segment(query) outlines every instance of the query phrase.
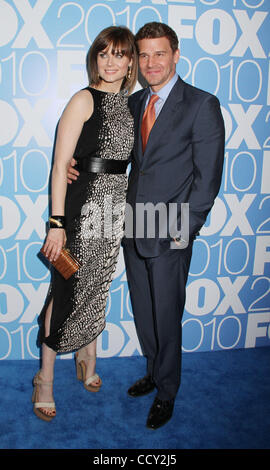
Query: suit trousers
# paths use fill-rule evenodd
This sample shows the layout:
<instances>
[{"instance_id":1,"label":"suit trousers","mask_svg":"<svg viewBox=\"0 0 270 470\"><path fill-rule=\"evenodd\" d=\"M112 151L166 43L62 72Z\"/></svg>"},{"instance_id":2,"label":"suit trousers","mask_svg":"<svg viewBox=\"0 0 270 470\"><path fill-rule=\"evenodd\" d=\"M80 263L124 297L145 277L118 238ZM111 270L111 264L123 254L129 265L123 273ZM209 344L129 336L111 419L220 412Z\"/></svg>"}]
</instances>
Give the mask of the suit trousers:
<instances>
[{"instance_id":1,"label":"suit trousers","mask_svg":"<svg viewBox=\"0 0 270 470\"><path fill-rule=\"evenodd\" d=\"M130 240L123 244L127 278L129 287L135 324L139 341L143 352L147 359L147 373L152 376L158 391L157 397L162 400L174 399L180 386L181 376L181 364L182 330L181 322L184 309L186 292L186 285L192 253L192 242L186 249L169 249L157 257L144 258L138 253L134 240Z\"/></svg>"}]
</instances>

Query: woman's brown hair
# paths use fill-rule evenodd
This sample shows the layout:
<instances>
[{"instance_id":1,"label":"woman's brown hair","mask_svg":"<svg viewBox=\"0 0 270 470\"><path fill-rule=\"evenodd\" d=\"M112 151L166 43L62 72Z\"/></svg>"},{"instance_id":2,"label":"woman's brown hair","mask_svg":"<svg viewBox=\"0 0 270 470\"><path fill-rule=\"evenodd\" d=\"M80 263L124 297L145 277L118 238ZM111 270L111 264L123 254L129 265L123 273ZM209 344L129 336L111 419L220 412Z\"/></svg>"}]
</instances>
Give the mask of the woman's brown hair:
<instances>
[{"instance_id":1,"label":"woman's brown hair","mask_svg":"<svg viewBox=\"0 0 270 470\"><path fill-rule=\"evenodd\" d=\"M138 71L138 60L134 36L128 28L120 26L112 26L107 28L106 28L100 32L93 42L87 54L87 71L90 85L98 86L100 82L100 78L98 73L97 60L98 53L106 49L112 44L112 51L119 52L119 51L133 61L129 75L129 77L124 78L121 89L126 89L130 94L133 90L136 84Z\"/></svg>"}]
</instances>

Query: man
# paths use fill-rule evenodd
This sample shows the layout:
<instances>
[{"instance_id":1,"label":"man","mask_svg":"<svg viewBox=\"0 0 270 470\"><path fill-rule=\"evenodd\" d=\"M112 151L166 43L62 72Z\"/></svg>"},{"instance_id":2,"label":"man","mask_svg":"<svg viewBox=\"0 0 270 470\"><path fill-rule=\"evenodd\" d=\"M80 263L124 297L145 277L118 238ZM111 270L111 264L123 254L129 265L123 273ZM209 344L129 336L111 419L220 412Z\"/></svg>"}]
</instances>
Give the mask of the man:
<instances>
[{"instance_id":1,"label":"man","mask_svg":"<svg viewBox=\"0 0 270 470\"><path fill-rule=\"evenodd\" d=\"M134 118L135 138L127 196L127 207L134 216L126 219L126 235L123 240L124 255L136 330L143 352L147 359L147 375L136 382L127 392L133 397L140 397L157 389L157 394L151 407L146 426L156 430L172 417L175 398L180 385L181 369L181 321L184 309L186 284L191 258L193 241L204 223L218 193L221 181L224 153L224 126L218 99L213 95L186 84L176 73L176 65L179 59L178 39L174 31L165 24L152 22L142 27L136 34L140 71L150 86L130 96L130 108ZM154 222L141 213L148 203L155 207L161 204L168 209L167 217L162 218L167 227L160 227L160 220L154 213ZM169 208L173 205L177 207L177 227L168 220ZM189 240L180 236L177 229L188 221ZM189 204L189 217L183 221L181 210L183 203ZM152 129L146 128L149 122ZM153 94L157 97L150 101Z\"/></svg>"}]
</instances>

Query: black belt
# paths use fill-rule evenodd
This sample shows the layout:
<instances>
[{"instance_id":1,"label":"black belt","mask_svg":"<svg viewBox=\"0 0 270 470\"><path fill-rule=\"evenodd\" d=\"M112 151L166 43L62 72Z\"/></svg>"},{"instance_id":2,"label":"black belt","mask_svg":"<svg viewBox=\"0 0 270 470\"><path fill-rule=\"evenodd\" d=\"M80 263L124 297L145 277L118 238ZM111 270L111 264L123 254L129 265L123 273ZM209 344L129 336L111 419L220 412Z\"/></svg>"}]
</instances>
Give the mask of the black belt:
<instances>
[{"instance_id":1,"label":"black belt","mask_svg":"<svg viewBox=\"0 0 270 470\"><path fill-rule=\"evenodd\" d=\"M75 168L79 170L94 173L104 173L117 174L121 174L125 173L127 168L128 162L127 160L116 160L104 159L97 157L86 157L81 159L79 158Z\"/></svg>"}]
</instances>

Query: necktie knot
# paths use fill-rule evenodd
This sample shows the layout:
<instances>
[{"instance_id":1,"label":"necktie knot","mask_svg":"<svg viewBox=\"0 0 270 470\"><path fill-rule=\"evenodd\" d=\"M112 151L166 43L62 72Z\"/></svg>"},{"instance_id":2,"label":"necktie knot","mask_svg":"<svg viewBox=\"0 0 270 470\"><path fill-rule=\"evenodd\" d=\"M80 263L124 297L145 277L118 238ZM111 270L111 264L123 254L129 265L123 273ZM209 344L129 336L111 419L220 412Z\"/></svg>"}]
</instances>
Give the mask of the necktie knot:
<instances>
[{"instance_id":1,"label":"necktie knot","mask_svg":"<svg viewBox=\"0 0 270 470\"><path fill-rule=\"evenodd\" d=\"M159 98L159 96L155 94L152 94L149 101L148 106L154 106L154 105Z\"/></svg>"},{"instance_id":2,"label":"necktie knot","mask_svg":"<svg viewBox=\"0 0 270 470\"><path fill-rule=\"evenodd\" d=\"M154 106L156 102L159 98L159 96L155 94L152 94L150 98L149 102L145 110L142 121L141 136L142 134L142 144L143 152L144 152L148 139L151 130L154 124L155 120L155 108Z\"/></svg>"}]
</instances>

